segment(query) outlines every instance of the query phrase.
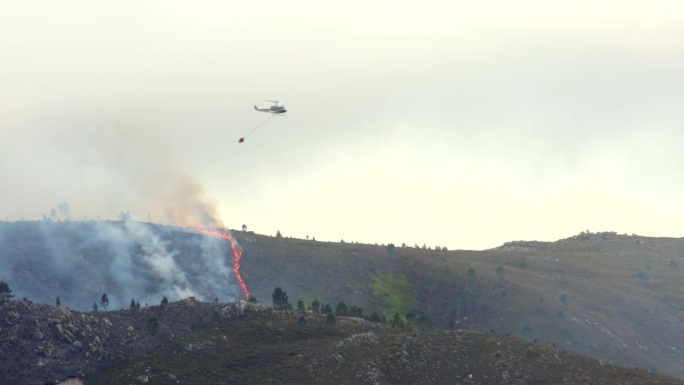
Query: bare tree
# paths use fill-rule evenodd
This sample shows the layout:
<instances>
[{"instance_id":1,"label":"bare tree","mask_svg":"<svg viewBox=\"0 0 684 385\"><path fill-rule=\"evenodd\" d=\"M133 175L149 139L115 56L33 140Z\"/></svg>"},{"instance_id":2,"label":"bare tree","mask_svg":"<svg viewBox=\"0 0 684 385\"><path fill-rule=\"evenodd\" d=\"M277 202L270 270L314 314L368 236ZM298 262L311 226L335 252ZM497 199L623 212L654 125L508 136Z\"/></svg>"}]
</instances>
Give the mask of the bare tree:
<instances>
[{"instance_id":1,"label":"bare tree","mask_svg":"<svg viewBox=\"0 0 684 385\"><path fill-rule=\"evenodd\" d=\"M58 209L62 215L64 219L68 221L71 220L72 212L71 208L68 202L65 201L58 204Z\"/></svg>"}]
</instances>

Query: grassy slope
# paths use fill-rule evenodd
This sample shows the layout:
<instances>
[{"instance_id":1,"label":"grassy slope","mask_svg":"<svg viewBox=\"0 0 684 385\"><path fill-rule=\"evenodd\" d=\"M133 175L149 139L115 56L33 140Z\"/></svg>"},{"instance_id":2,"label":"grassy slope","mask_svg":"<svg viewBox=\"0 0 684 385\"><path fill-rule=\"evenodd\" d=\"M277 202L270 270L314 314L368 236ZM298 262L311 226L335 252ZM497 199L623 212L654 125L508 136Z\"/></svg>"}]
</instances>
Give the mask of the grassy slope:
<instances>
[{"instance_id":1,"label":"grassy slope","mask_svg":"<svg viewBox=\"0 0 684 385\"><path fill-rule=\"evenodd\" d=\"M505 383L544 384L556 383L575 384L597 383L604 384L680 384L684 382L640 371L607 365L554 347L531 343L501 334L450 331L411 333L404 329L371 328L353 320L339 318L335 327L326 326L323 317L307 314L307 325L298 325L298 313L265 313L252 315L207 332L171 344L140 361L120 363L103 372L87 375L84 382L89 385L101 385L133 383L162 384L173 383L210 385L215 384L440 384L450 383L477 384Z\"/></svg>"},{"instance_id":2,"label":"grassy slope","mask_svg":"<svg viewBox=\"0 0 684 385\"><path fill-rule=\"evenodd\" d=\"M391 254L385 246L317 242L305 240L278 238L234 232L245 250L241 269L248 287L259 300L268 303L274 287L279 286L287 291L293 304L300 298L308 301L316 297L334 307L339 301L360 306L367 314L382 310L382 302L371 294L371 284L378 275L388 273L406 275L418 295L420 310L428 314L437 328L457 327L506 332L573 350L626 366L633 366L684 377L684 371L679 365L684 344L684 325L680 322L684 313L684 286L681 281L684 270L684 239L611 236L570 239L552 243L529 243L487 251L439 251L397 247ZM459 301L457 296L468 289L477 299ZM470 268L474 271L474 280L468 281ZM670 264L671 259L679 262L676 266Z\"/></svg>"}]
</instances>

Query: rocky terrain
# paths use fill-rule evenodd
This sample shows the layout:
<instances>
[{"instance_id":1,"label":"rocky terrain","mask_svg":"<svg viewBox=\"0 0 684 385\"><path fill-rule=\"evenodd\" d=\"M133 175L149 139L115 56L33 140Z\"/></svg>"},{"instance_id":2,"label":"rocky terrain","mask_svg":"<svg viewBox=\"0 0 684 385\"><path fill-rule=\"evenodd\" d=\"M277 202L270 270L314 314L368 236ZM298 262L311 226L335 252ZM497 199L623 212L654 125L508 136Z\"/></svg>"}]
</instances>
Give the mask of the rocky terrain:
<instances>
[{"instance_id":1,"label":"rocky terrain","mask_svg":"<svg viewBox=\"0 0 684 385\"><path fill-rule=\"evenodd\" d=\"M684 381L635 369L623 368L552 346L525 341L507 334L463 330L435 331L396 328L353 317L336 317L334 322L324 315L305 311L274 312L270 307L243 301L236 303L210 303L188 299L148 308L101 312L78 312L28 301L8 301L1 306L0 350L4 353L0 365L0 383L29 385L66 384L104 385L139 384L291 384L492 384L684 384Z\"/></svg>"},{"instance_id":2,"label":"rocky terrain","mask_svg":"<svg viewBox=\"0 0 684 385\"><path fill-rule=\"evenodd\" d=\"M116 361L139 359L168 342L188 336L199 331L230 322L248 313L263 311L269 307L244 301L233 303L210 303L188 299L177 302L145 308L105 312L76 312L65 308L25 301L8 301L0 305L0 350L3 358L0 362L0 384L37 385L53 384L71 377L81 377L86 373L103 369Z\"/></svg>"},{"instance_id":3,"label":"rocky terrain","mask_svg":"<svg viewBox=\"0 0 684 385\"><path fill-rule=\"evenodd\" d=\"M235 321L168 344L141 360L120 362L103 371L90 373L84 377L85 385L185 384L190 385L259 384L299 385L306 384L346 384L361 385L526 384L533 385L566 384L636 385L659 384L682 385L684 381L639 370L624 368L586 357L554 346L528 342L506 334L462 330L444 331L419 331L373 324L357 318L338 317L332 326L323 315L295 311L252 313Z\"/></svg>"}]
</instances>

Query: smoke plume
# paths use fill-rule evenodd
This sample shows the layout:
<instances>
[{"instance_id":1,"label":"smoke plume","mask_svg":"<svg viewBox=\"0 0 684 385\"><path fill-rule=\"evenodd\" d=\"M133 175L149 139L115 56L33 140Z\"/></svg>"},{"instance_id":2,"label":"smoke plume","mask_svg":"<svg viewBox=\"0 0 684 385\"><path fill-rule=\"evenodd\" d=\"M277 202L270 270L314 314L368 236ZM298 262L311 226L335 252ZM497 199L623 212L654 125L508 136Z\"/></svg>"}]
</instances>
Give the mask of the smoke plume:
<instances>
[{"instance_id":1,"label":"smoke plume","mask_svg":"<svg viewBox=\"0 0 684 385\"><path fill-rule=\"evenodd\" d=\"M52 304L59 298L62 305L77 310L90 310L94 302L99 306L102 294L107 294L110 309L129 307L132 299L142 305L158 305L164 296L172 301L192 296L202 300L234 301L241 297L238 284L232 270L229 244L222 238L197 233L188 229L129 221L87 221L43 222L24 221L20 222L0 222L0 252L3 263L0 269L0 280L7 281L16 297Z\"/></svg>"},{"instance_id":2,"label":"smoke plume","mask_svg":"<svg viewBox=\"0 0 684 385\"><path fill-rule=\"evenodd\" d=\"M181 162L180 159L191 159L197 148L178 146L179 138L174 138L165 127L134 111L126 110L116 113L108 113L87 111L63 116L53 113L29 127L21 135L9 136L0 148L11 164L0 163L0 175L3 181L0 191L6 198L0 218L12 220L41 218L60 202L68 202L73 210L73 219L118 219L123 212L134 220L185 226L204 226L223 227L216 200L209 197L196 175L200 168L193 162Z\"/></svg>"}]
</instances>

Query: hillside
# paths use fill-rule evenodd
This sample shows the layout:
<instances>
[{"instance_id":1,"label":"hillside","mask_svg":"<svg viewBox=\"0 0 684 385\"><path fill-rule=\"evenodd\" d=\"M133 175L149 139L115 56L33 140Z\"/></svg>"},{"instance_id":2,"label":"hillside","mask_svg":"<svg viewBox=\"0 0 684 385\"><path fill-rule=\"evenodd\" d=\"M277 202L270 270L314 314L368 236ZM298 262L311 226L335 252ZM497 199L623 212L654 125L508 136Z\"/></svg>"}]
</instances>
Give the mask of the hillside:
<instances>
[{"instance_id":1,"label":"hillside","mask_svg":"<svg viewBox=\"0 0 684 385\"><path fill-rule=\"evenodd\" d=\"M440 251L421 248L347 243L332 243L264 236L235 231L235 236L244 249L241 272L253 296L268 301L275 285L284 288L294 302L301 298L308 302L315 298L334 305L340 301L359 306L368 314L388 308L398 298L387 298L387 291L377 285L378 279L390 275L406 278L415 297L403 296L404 308L418 314L427 314L436 328L463 328L510 333L529 340L552 344L621 365L684 377L684 370L680 364L684 347L684 239L639 237L607 233L585 233L555 242L510 242L496 249L481 251Z\"/></svg>"},{"instance_id":2,"label":"hillside","mask_svg":"<svg viewBox=\"0 0 684 385\"><path fill-rule=\"evenodd\" d=\"M684 384L682 381L637 370L621 368L554 347L531 343L507 335L466 331L450 331L414 332L372 325L358 319L339 317L333 326L327 325L323 316L312 314L268 312L251 314L236 321L170 344L139 361L119 363L102 372L85 375L86 385L111 385L133 383L161 384L176 383L193 385L232 384L366 384L370 385L389 384L558 384ZM307 319L306 324L301 324L300 317Z\"/></svg>"},{"instance_id":3,"label":"hillside","mask_svg":"<svg viewBox=\"0 0 684 385\"><path fill-rule=\"evenodd\" d=\"M252 296L269 305L275 286L285 289L293 306L301 299L309 307L314 299L333 308L340 302L359 307L368 318L372 314L417 329L433 326L438 330L469 330L516 336L584 354L603 361L684 378L684 370L680 364L684 347L684 287L682 283L684 251L684 239L631 236L608 233L585 233L555 242L510 242L495 249L480 251L449 251L424 248L304 240L232 231L243 251L240 272ZM242 298L229 261L230 248L224 240L185 229L148 224L102 223L96 221L63 223L22 222L0 223L0 252L5 263L0 270L0 280L8 281L18 298L24 297L51 305L59 295L63 305L85 312L107 292L114 309L127 307L131 299L156 305L165 294L172 302L190 295L209 301L228 302ZM61 274L68 260L79 270L79 274Z\"/></svg>"},{"instance_id":4,"label":"hillside","mask_svg":"<svg viewBox=\"0 0 684 385\"><path fill-rule=\"evenodd\" d=\"M153 384L179 383L192 385L231 384L437 384L452 383L475 384L545 384L554 383L577 384L663 384L682 385L684 381L639 370L618 367L552 346L527 342L506 334L462 330L446 331L417 331L369 322L360 318L337 316L332 322L323 315L305 311L275 312L267 307L242 301L238 303L209 303L190 299L147 308L102 312L77 312L27 301L9 301L0 306L5 317L0 323L0 348L4 354L0 366L0 382L4 384L45 385L76 378L86 385Z\"/></svg>"}]
</instances>

